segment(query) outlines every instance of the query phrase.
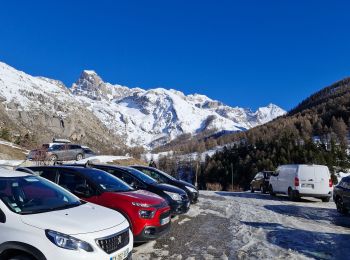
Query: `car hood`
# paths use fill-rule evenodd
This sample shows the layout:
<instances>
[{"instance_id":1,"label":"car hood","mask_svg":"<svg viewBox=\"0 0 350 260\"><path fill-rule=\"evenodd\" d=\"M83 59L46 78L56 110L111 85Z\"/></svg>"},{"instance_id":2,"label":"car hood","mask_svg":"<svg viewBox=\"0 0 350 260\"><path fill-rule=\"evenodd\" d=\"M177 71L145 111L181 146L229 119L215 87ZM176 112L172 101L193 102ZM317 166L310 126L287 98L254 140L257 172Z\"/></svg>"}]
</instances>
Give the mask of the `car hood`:
<instances>
[{"instance_id":1,"label":"car hood","mask_svg":"<svg viewBox=\"0 0 350 260\"><path fill-rule=\"evenodd\" d=\"M153 205L158 205L164 202L165 200L159 196L151 192L143 190L133 190L135 191L121 192L108 192L108 194L118 196L119 200L122 195L122 199L127 201L134 202L145 203Z\"/></svg>"},{"instance_id":2,"label":"car hood","mask_svg":"<svg viewBox=\"0 0 350 260\"><path fill-rule=\"evenodd\" d=\"M177 193L180 194L185 195L186 193L185 191L179 188L172 185L161 183L154 183L156 184L151 184L155 187L164 191Z\"/></svg>"},{"instance_id":3,"label":"car hood","mask_svg":"<svg viewBox=\"0 0 350 260\"><path fill-rule=\"evenodd\" d=\"M90 203L87 203L80 206L63 210L60 210L42 213L26 215L21 215L22 222L26 224L43 230L48 229L63 233L69 235L76 235L84 233L92 233L108 229L122 224L126 219L118 212Z\"/></svg>"}]
</instances>

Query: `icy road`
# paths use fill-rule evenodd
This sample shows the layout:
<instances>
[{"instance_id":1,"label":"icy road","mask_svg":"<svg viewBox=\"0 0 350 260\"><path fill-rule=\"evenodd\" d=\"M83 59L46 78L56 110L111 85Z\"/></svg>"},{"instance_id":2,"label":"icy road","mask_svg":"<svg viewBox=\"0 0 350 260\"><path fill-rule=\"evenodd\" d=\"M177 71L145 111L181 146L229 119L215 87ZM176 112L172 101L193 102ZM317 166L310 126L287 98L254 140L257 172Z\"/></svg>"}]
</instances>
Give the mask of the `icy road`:
<instances>
[{"instance_id":1,"label":"icy road","mask_svg":"<svg viewBox=\"0 0 350 260\"><path fill-rule=\"evenodd\" d=\"M171 233L158 240L135 247L133 259L186 259L190 260L199 259L350 259L350 216L342 216L337 213L334 202L323 203L315 199L304 199L300 202L291 202L284 196L275 197L265 194L244 192L240 193L202 191L199 203L192 206L187 214L173 219Z\"/></svg>"}]
</instances>

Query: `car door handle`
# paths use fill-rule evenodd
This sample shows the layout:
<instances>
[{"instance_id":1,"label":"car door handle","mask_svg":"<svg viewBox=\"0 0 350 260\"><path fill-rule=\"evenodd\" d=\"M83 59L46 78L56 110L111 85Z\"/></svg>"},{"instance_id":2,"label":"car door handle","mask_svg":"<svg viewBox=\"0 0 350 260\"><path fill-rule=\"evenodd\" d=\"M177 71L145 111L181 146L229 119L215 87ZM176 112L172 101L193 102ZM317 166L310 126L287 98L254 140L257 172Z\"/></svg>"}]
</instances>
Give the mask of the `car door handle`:
<instances>
[{"instance_id":1,"label":"car door handle","mask_svg":"<svg viewBox=\"0 0 350 260\"><path fill-rule=\"evenodd\" d=\"M308 181L313 181L313 179L309 179Z\"/></svg>"}]
</instances>

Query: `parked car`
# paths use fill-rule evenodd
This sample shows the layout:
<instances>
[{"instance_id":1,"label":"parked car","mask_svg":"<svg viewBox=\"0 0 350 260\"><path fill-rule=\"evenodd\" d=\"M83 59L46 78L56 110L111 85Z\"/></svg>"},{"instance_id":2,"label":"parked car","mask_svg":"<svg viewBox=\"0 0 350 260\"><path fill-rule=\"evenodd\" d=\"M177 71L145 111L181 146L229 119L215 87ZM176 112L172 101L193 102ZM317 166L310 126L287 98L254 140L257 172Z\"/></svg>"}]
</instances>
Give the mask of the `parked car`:
<instances>
[{"instance_id":1,"label":"parked car","mask_svg":"<svg viewBox=\"0 0 350 260\"><path fill-rule=\"evenodd\" d=\"M89 158L97 155L96 154L96 153L90 149L90 148L86 146L82 146L82 148L84 152L84 158Z\"/></svg>"},{"instance_id":2,"label":"parked car","mask_svg":"<svg viewBox=\"0 0 350 260\"><path fill-rule=\"evenodd\" d=\"M88 168L64 166L39 166L35 167L19 168L18 170L30 172L50 180L65 188L77 196L87 201L116 210L123 214L129 222L132 231L134 235L134 240L138 242L142 242L155 239L166 233L170 230L170 208L164 199L150 192L139 190L135 190L126 183L104 171L96 169Z\"/></svg>"},{"instance_id":3,"label":"parked car","mask_svg":"<svg viewBox=\"0 0 350 260\"><path fill-rule=\"evenodd\" d=\"M342 178L339 184L334 187L333 195L333 199L336 204L337 209L339 213L345 214L349 212L350 210L350 176L348 176Z\"/></svg>"},{"instance_id":4,"label":"parked car","mask_svg":"<svg viewBox=\"0 0 350 260\"><path fill-rule=\"evenodd\" d=\"M271 195L275 195L277 193L283 194L287 194L291 200L297 200L301 197L311 197L320 198L323 202L327 202L330 200L333 188L332 180L327 166L319 165L283 165L278 167L277 171L271 175L269 182L269 190Z\"/></svg>"},{"instance_id":5,"label":"parked car","mask_svg":"<svg viewBox=\"0 0 350 260\"><path fill-rule=\"evenodd\" d=\"M0 259L5 260L55 260L60 259L69 260L84 259L88 260L103 259L131 259L131 254L133 247L133 235L129 229L129 225L125 218L117 212L107 208L85 202L57 185L43 178L22 172L0 169Z\"/></svg>"},{"instance_id":6,"label":"parked car","mask_svg":"<svg viewBox=\"0 0 350 260\"><path fill-rule=\"evenodd\" d=\"M250 189L252 193L257 190L263 192L261 193L265 193L268 191L269 185L269 180L272 172L270 171L264 171L257 173L253 180L251 181L250 185Z\"/></svg>"},{"instance_id":7,"label":"parked car","mask_svg":"<svg viewBox=\"0 0 350 260\"><path fill-rule=\"evenodd\" d=\"M177 187L185 191L190 199L191 203L195 203L198 201L199 193L198 189L193 185L189 183L184 181L178 180L172 176L164 172L152 167L143 166L137 165L133 165L135 166L131 166L131 167L143 172L145 174L146 174L154 179L158 181L158 183L163 183L172 185Z\"/></svg>"},{"instance_id":8,"label":"parked car","mask_svg":"<svg viewBox=\"0 0 350 260\"><path fill-rule=\"evenodd\" d=\"M59 143L55 143L51 145L44 145L43 148L30 151L28 157L29 160L40 160L61 161L65 161L76 160L78 161L83 159L85 154L83 148L79 145L75 144Z\"/></svg>"},{"instance_id":9,"label":"parked car","mask_svg":"<svg viewBox=\"0 0 350 260\"><path fill-rule=\"evenodd\" d=\"M171 185L159 183L154 179L145 174L140 171L130 167L115 166L111 165L95 164L90 166L107 172L119 178L131 186L136 189L146 190L156 194L165 199L168 203L171 209L171 214L174 215L186 213L189 209L190 205L189 199L185 191Z\"/></svg>"}]
</instances>

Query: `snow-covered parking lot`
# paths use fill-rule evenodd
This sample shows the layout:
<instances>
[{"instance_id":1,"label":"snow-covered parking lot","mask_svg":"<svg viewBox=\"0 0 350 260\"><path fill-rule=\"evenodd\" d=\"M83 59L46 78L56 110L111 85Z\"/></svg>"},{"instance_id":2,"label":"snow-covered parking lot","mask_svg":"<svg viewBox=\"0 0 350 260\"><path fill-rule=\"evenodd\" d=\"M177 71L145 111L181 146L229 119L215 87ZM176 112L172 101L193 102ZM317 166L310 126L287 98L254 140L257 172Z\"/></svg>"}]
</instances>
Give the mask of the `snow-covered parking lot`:
<instances>
[{"instance_id":1,"label":"snow-covered parking lot","mask_svg":"<svg viewBox=\"0 0 350 260\"><path fill-rule=\"evenodd\" d=\"M182 216L174 218L171 233L158 240L135 247L134 259L261 259L350 259L350 216L342 216L337 213L334 202L323 203L315 199L304 199L300 202L291 202L286 197L280 196L275 198L266 194L242 192L238 193L226 192L216 192L202 191L199 203L192 206L189 212Z\"/></svg>"}]
</instances>

